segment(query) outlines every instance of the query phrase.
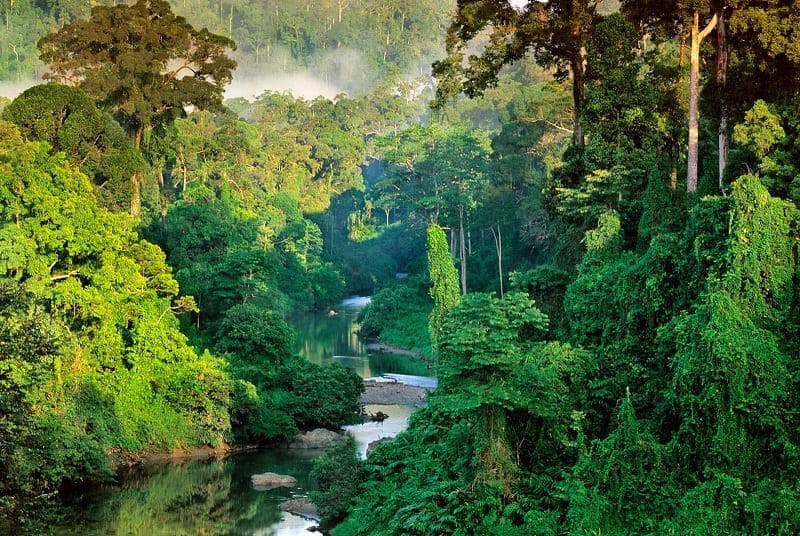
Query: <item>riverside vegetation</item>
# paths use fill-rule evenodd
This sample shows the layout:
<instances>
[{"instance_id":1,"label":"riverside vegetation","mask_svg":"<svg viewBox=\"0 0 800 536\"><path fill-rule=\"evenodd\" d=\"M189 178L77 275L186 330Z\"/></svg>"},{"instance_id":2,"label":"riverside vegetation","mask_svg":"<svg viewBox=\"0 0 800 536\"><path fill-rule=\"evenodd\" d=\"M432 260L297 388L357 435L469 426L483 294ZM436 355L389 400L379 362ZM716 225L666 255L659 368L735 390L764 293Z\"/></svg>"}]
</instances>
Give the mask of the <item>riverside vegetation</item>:
<instances>
[{"instance_id":1,"label":"riverside vegetation","mask_svg":"<svg viewBox=\"0 0 800 536\"><path fill-rule=\"evenodd\" d=\"M441 2L386 2L373 11L356 2L329 2L317 12L301 1L262 20L224 1L194 26L161 0L141 0L131 4L74 9L37 35L49 83L31 88L5 107L0 125L0 491L6 527L21 532L27 520L14 517L15 503L71 483L110 480L115 462L132 453L236 442L274 443L314 426L336 428L356 418L360 379L342 367L317 367L295 356L286 314L299 309L331 306L347 293L375 294L361 316L362 334L426 354L440 384L404 432L360 461L349 441L322 456L314 472L320 488L314 497L326 529L335 535L546 534L794 534L800 531L800 265L800 63L797 0L680 2L552 0L515 7L503 0L458 0L449 31ZM234 72L233 47L242 63L261 62L263 48L240 33L247 23L270 30L298 63L320 61L339 34L391 22L384 47L364 47L376 54L371 82L348 96L308 101L280 93L222 101ZM436 93L396 77L433 50ZM7 34L20 19L21 2L8 12Z\"/></svg>"}]
</instances>

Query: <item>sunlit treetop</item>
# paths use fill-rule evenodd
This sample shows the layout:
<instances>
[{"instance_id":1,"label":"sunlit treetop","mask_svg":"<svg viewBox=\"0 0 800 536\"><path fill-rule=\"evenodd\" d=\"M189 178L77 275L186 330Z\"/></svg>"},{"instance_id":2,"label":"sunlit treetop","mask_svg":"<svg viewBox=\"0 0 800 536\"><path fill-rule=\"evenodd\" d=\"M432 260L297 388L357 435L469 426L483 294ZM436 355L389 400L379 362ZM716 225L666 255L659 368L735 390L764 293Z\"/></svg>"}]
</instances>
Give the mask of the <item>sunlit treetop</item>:
<instances>
[{"instance_id":1,"label":"sunlit treetop","mask_svg":"<svg viewBox=\"0 0 800 536\"><path fill-rule=\"evenodd\" d=\"M139 143L143 130L169 123L184 114L187 106L209 109L221 109L224 88L231 80L236 63L226 55L236 47L231 39L193 28L184 18L175 15L166 0L139 0L132 5L102 6L93 7L89 20L78 20L39 40L42 60L50 66L45 79L78 86L113 112Z\"/></svg>"}]
</instances>

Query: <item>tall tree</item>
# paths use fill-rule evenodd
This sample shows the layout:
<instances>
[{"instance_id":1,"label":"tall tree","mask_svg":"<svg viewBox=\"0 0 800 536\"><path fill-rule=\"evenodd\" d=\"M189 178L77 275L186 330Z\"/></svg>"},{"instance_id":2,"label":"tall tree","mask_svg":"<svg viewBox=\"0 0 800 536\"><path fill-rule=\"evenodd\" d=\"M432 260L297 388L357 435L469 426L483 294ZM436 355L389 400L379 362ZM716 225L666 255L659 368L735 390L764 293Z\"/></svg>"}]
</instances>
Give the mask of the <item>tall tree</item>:
<instances>
[{"instance_id":1,"label":"tall tree","mask_svg":"<svg viewBox=\"0 0 800 536\"><path fill-rule=\"evenodd\" d=\"M117 122L106 112L99 110L93 100L77 88L53 84L36 85L25 91L3 110L2 118L16 124L25 139L31 141L45 141L51 146L52 152L62 152L94 181L98 201L108 208L123 210L130 204L128 182L131 175L144 169L145 161Z\"/></svg>"},{"instance_id":2,"label":"tall tree","mask_svg":"<svg viewBox=\"0 0 800 536\"><path fill-rule=\"evenodd\" d=\"M691 193L696 192L698 183L699 135L699 91L700 69L700 48L703 41L717 24L718 19L715 13L701 31L700 26L700 13L698 9L694 9L692 15L691 36L690 71L689 107L688 147L687 192ZM724 166L720 165L721 171Z\"/></svg>"},{"instance_id":3,"label":"tall tree","mask_svg":"<svg viewBox=\"0 0 800 536\"><path fill-rule=\"evenodd\" d=\"M236 47L230 39L210 33L207 29L196 30L183 18L175 15L166 0L139 0L133 5L97 6L92 9L89 20L76 21L41 39L38 44L42 58L50 67L45 79L78 86L108 109L127 130L137 149L141 146L143 136L155 128L165 126L184 114L187 106L211 110L221 108L225 84L230 83L236 63L225 54ZM141 176L137 173L131 177L131 214L137 217L141 212Z\"/></svg>"},{"instance_id":4,"label":"tall tree","mask_svg":"<svg viewBox=\"0 0 800 536\"><path fill-rule=\"evenodd\" d=\"M471 97L479 95L487 88L497 84L499 72L503 67L524 57L528 51L533 51L539 63L545 66L555 67L555 79L564 80L571 74L573 101L573 145L581 150L584 145L584 131L581 118L585 96L585 77L587 65L587 41L598 18L598 0L549 0L545 2L528 2L524 8L517 9L507 0L459 0L457 14L448 32L447 44L448 58L434 64L434 74L439 80L437 105L441 104L450 97L462 91ZM483 53L479 56L472 55L464 62L470 42L490 28Z\"/></svg>"},{"instance_id":5,"label":"tall tree","mask_svg":"<svg viewBox=\"0 0 800 536\"><path fill-rule=\"evenodd\" d=\"M432 283L431 294L434 304L430 319L430 332L432 344L435 351L438 344L438 339L446 313L460 303L460 297L457 272L456 272L448 246L447 239L443 230L439 225L433 224L428 228L427 239L428 261L430 277Z\"/></svg>"},{"instance_id":6,"label":"tall tree","mask_svg":"<svg viewBox=\"0 0 800 536\"><path fill-rule=\"evenodd\" d=\"M623 0L623 10L633 19L641 23L645 32L656 31L669 38L689 34L691 38L690 58L689 131L687 174L687 191L696 192L698 180L699 108L702 42L712 31L716 33L713 83L715 91L713 99L718 118L718 177L720 190L724 190L724 181L729 158L729 142L732 110L734 97L728 85L728 76L732 60L745 63L752 62L763 65L781 55L783 61L796 62L800 57L792 43L798 17L796 0L772 0L765 2L746 0L702 0L698 1L676 0ZM748 109L758 96L750 94L735 97L746 102L741 111ZM734 47L742 50L736 55L732 54Z\"/></svg>"}]
</instances>

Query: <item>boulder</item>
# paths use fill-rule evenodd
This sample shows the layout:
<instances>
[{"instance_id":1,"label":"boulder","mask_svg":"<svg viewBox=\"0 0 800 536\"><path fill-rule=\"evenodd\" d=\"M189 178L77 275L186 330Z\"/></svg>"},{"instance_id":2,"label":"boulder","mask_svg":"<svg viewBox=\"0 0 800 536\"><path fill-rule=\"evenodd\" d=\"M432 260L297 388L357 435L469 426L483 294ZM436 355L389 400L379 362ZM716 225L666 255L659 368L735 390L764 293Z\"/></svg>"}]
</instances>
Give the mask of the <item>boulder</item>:
<instances>
[{"instance_id":1,"label":"boulder","mask_svg":"<svg viewBox=\"0 0 800 536\"><path fill-rule=\"evenodd\" d=\"M291 487L295 486L297 482L295 478L291 476L272 473L266 473L253 475L251 478L252 484L256 489L268 490L283 487Z\"/></svg>"},{"instance_id":2,"label":"boulder","mask_svg":"<svg viewBox=\"0 0 800 536\"><path fill-rule=\"evenodd\" d=\"M317 507L306 498L295 498L283 502L279 504L279 509L282 511L318 520L319 518Z\"/></svg>"},{"instance_id":3,"label":"boulder","mask_svg":"<svg viewBox=\"0 0 800 536\"><path fill-rule=\"evenodd\" d=\"M320 428L302 434L298 434L289 444L289 448L296 449L327 449L345 440L345 438L342 434L325 429Z\"/></svg>"}]
</instances>

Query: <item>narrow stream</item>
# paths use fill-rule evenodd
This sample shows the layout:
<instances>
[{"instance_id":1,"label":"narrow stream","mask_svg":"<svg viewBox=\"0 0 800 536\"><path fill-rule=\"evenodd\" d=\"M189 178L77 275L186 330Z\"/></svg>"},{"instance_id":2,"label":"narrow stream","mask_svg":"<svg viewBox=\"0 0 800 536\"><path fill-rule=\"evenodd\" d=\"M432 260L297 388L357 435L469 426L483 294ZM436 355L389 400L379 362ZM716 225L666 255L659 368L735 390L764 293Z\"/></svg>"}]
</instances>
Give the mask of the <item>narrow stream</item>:
<instances>
[{"instance_id":1,"label":"narrow stream","mask_svg":"<svg viewBox=\"0 0 800 536\"><path fill-rule=\"evenodd\" d=\"M41 517L41 534L94 536L99 535L173 536L219 535L296 536L312 534L306 530L315 525L316 521L280 511L277 505L288 499L306 497L315 484L309 475L317 451L271 450L233 456L223 460L196 460L153 467L125 478L119 484L59 498L46 506L47 514ZM405 356L371 353L358 337L357 314L368 302L368 298L351 298L338 306L336 315L330 316L324 312L301 315L291 320L297 334L297 352L312 362L326 366L336 362L350 368L365 378L381 377L395 381L423 386L435 385L424 362ZM369 443L384 437L393 437L406 428L414 407L398 405L366 407L371 414L381 410L390 417L382 423L368 423L345 427L356 438L360 455L364 458ZM268 491L256 491L250 484L250 475L271 472L295 476L299 484L293 489L280 488Z\"/></svg>"}]
</instances>

